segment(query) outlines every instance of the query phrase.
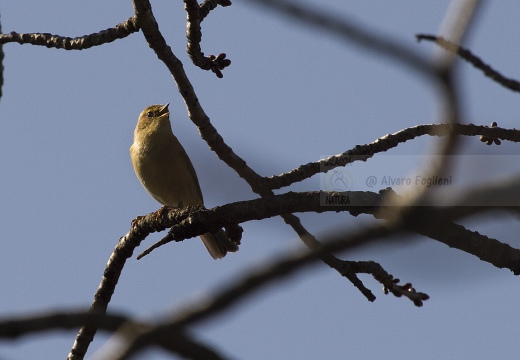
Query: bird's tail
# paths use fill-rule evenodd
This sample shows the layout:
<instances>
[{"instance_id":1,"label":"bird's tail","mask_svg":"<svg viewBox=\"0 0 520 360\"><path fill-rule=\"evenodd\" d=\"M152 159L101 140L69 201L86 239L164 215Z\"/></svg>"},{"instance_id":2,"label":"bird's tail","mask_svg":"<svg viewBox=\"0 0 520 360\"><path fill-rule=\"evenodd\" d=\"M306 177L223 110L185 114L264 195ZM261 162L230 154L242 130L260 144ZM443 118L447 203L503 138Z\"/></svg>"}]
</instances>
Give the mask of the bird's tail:
<instances>
[{"instance_id":1,"label":"bird's tail","mask_svg":"<svg viewBox=\"0 0 520 360\"><path fill-rule=\"evenodd\" d=\"M229 252L236 252L238 249L238 245L230 240L229 240L224 231L221 229L216 232L212 233L206 233L200 236L201 239L210 254L214 259L218 259L222 258Z\"/></svg>"}]
</instances>

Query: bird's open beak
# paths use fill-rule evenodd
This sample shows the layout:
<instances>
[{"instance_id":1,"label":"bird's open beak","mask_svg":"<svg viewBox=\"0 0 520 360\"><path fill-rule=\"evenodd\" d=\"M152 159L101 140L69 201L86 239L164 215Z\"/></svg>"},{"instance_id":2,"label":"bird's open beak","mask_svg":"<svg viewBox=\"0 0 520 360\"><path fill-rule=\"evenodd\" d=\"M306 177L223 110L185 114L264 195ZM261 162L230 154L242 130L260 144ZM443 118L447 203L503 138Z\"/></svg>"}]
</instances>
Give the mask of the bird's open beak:
<instances>
[{"instance_id":1,"label":"bird's open beak","mask_svg":"<svg viewBox=\"0 0 520 360\"><path fill-rule=\"evenodd\" d=\"M168 111L169 103L168 103L165 105L159 110L158 115L159 116L166 114L169 114L169 109Z\"/></svg>"}]
</instances>

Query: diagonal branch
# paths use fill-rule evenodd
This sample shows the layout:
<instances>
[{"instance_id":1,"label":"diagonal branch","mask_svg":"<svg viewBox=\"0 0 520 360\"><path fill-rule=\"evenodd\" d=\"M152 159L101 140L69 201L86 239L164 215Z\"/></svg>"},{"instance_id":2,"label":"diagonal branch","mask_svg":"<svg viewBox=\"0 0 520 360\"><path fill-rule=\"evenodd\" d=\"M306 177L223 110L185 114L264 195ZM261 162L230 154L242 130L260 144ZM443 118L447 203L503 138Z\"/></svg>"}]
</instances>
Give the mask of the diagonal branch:
<instances>
[{"instance_id":1,"label":"diagonal branch","mask_svg":"<svg viewBox=\"0 0 520 360\"><path fill-rule=\"evenodd\" d=\"M365 29L344 17L340 17L332 12L326 12L311 6L305 5L300 2L284 0L247 0L247 2L257 4L279 13L290 19L297 20L305 25L322 30L348 42L353 43L370 51L383 54L388 58L395 60L400 64L404 64L423 75L438 80L434 68L429 64L428 60L404 45L382 34Z\"/></svg>"},{"instance_id":2,"label":"diagonal branch","mask_svg":"<svg viewBox=\"0 0 520 360\"><path fill-rule=\"evenodd\" d=\"M481 260L489 263L498 268L506 268L512 271L516 275L520 275L520 250L514 248L509 245L474 231L470 231L463 226L449 221L444 221L437 218L433 221L424 221L424 215L420 211L416 214L415 221L409 221L407 227L415 231L420 234L443 243L452 248L455 248L477 257Z\"/></svg>"},{"instance_id":3,"label":"diagonal branch","mask_svg":"<svg viewBox=\"0 0 520 360\"><path fill-rule=\"evenodd\" d=\"M424 135L437 136L445 136L449 133L451 126L448 124L426 124L411 127L401 130L393 134L388 134L378 139L371 143L362 145L357 145L353 148L342 153L328 158L302 165L290 171L276 176L272 176L265 179L268 188L275 190L309 178L319 173L325 173L337 167L341 167L356 161L365 161L375 155L396 147L400 144ZM482 135L494 139L500 139L515 142L520 142L520 130L469 124L456 124L452 129L457 135L472 136Z\"/></svg>"},{"instance_id":4,"label":"diagonal branch","mask_svg":"<svg viewBox=\"0 0 520 360\"><path fill-rule=\"evenodd\" d=\"M149 45L155 52L160 60L164 62L173 76L187 107L189 117L198 128L202 138L207 142L211 150L249 184L254 192L265 198L274 196L273 192L265 187L265 180L246 164L245 160L236 154L223 140L200 105L192 85L183 69L181 62L172 52L158 28L158 24L153 16L151 6L148 0L134 0L134 7L137 20ZM319 241L306 230L295 215L287 214L281 216L287 224L291 226L309 248L321 247ZM331 256L321 259L339 272L342 261Z\"/></svg>"},{"instance_id":5,"label":"diagonal branch","mask_svg":"<svg viewBox=\"0 0 520 360\"><path fill-rule=\"evenodd\" d=\"M103 278L91 307L91 312L100 313L105 312L126 260L132 255L133 251L148 234L166 229L175 224L175 235L195 236L206 231L204 227L220 227L227 224L275 216L284 212L299 211L297 212L314 211L319 212L345 210L355 216L361 213L373 214L381 219L377 206L382 199L382 195L366 192L349 192L353 202L359 201L358 206L346 207L320 206L321 191L308 193L291 193L280 195L267 199L259 199L225 205L215 209L200 209L193 213L193 208L174 211L152 213L136 221L135 226L120 240L108 262ZM409 213L419 214L418 219L429 219L426 224L414 218L408 222L410 229L445 243L450 246L469 252L498 267L507 267L517 274L520 268L520 251L500 242L468 231L458 225L448 223L441 226L433 226L438 223L435 219L441 218L446 212L446 208L433 208L419 207ZM96 327L85 325L79 333L70 358L82 358L96 331ZM355 262L343 262L337 269L342 275L346 276L368 297L368 290L361 284L357 284L352 276L361 270ZM405 285L401 286L392 282L393 278L379 275L380 271L373 270L373 276L394 294L398 293L411 294ZM462 212L458 210L448 217L456 218L490 210L490 207L474 206ZM506 183L505 188L485 188L488 193L506 192L510 194L513 190L508 188ZM439 229L452 229L449 227L457 227L456 237L443 232ZM327 249L315 248L315 253L321 256L328 256ZM472 252L475 245L471 243L477 238L481 247L476 252ZM478 197L478 189L468 193L467 198ZM414 303L418 304L417 299L413 298ZM353 242L348 246L354 246Z\"/></svg>"},{"instance_id":6,"label":"diagonal branch","mask_svg":"<svg viewBox=\"0 0 520 360\"><path fill-rule=\"evenodd\" d=\"M456 54L484 73L488 77L509 89L516 92L520 92L520 82L514 79L506 77L480 59L477 55L475 55L469 50L453 43L447 40L442 37L438 37L434 35L424 34L418 34L416 37L417 41L426 40L435 42L444 49Z\"/></svg>"},{"instance_id":7,"label":"diagonal branch","mask_svg":"<svg viewBox=\"0 0 520 360\"><path fill-rule=\"evenodd\" d=\"M209 119L202 109L191 84L186 76L181 63L175 56L159 31L158 25L153 15L149 0L134 0L134 6L136 22L141 29L149 45L155 52L160 60L164 62L173 76L186 105L191 120L197 125L202 137L216 154L248 182L252 189L263 198L270 198L274 196L273 192L266 186L265 179L260 176L252 169L246 165L245 161L233 152L230 147L225 144L215 128L211 124ZM333 27L343 33L347 39L351 39L373 50L380 51L409 65L416 70L429 76L438 76L425 60L404 48L390 43L375 36L366 37L364 33L356 31L356 27L347 26L333 19ZM298 234L307 246L313 250L313 256L319 258L343 274L341 265L350 264L334 257L301 225L298 218L291 214L284 214L283 218ZM360 284L353 271L349 269L349 275L345 275L357 286ZM324 18L310 17L319 22ZM331 28L325 26L326 30Z\"/></svg>"},{"instance_id":8,"label":"diagonal branch","mask_svg":"<svg viewBox=\"0 0 520 360\"><path fill-rule=\"evenodd\" d=\"M94 296L94 299L89 309L89 313L100 314L104 314L110 301L122 271L127 259L131 257L135 248L145 239L147 235L156 230L150 227L143 231L138 231L134 228L120 239L108 261L100 284ZM72 348L68 356L68 360L79 359L83 359L88 349L89 344L91 343L96 333L97 329L95 325L86 324L79 330Z\"/></svg>"},{"instance_id":9,"label":"diagonal branch","mask_svg":"<svg viewBox=\"0 0 520 360\"><path fill-rule=\"evenodd\" d=\"M511 267L507 266L517 274L520 269L520 251L498 241L482 236L474 237L475 233L467 231L462 226L443 222L451 218L455 219L489 210L489 207L477 206L466 208L467 202L473 195L477 195L487 187L473 189L458 203L462 208L454 208L446 214L446 208L418 207L407 213L418 215L403 220L403 227L396 227L378 226L348 235L336 235L325 243L324 247L307 253L285 257L267 267L254 271L218 292L212 297L198 304L190 304L189 308L180 312L148 332L138 334L134 337L126 338L126 349L115 359L124 359L142 346L145 346L162 333L177 331L213 316L229 308L269 283L288 276L321 257L320 252L326 253L355 248L357 246L381 239L387 242L393 238L402 237L410 234L402 232L412 228L427 235L443 238L447 235L440 230L447 226L448 234L455 230L455 234L447 241L442 241L450 246L457 247L463 243L468 249L474 246L471 242L477 240L480 249L479 253L483 255L482 260L489 261L489 253L493 258L497 253L499 261L509 257ZM416 292L411 284L397 285L399 280L394 278L375 263L369 262L349 262L356 273L370 273L377 280L383 284L385 293L391 293L397 296L406 296L418 306L429 297L425 294ZM515 193L518 199L519 192L517 182L513 180L509 183L505 183L494 188L487 186L488 193ZM435 222L438 218L442 222Z\"/></svg>"},{"instance_id":10,"label":"diagonal branch","mask_svg":"<svg viewBox=\"0 0 520 360\"><path fill-rule=\"evenodd\" d=\"M225 287L221 286L219 291L210 297L206 297L202 302L192 303L184 310L178 312L165 320L149 332L139 334L124 338L126 348L116 356L109 354L103 359L119 360L126 359L142 347L151 343L154 338L164 333L179 331L195 324L203 320L208 320L225 310L229 310L233 306L267 285L292 275L307 265L317 261L324 254L329 252L354 248L358 245L384 238L388 242L388 236L397 234L397 230L388 228L384 226L378 226L363 230L347 236L342 235L336 237L323 248L319 250L296 255L287 256L269 265L251 271L246 275L237 279L230 285Z\"/></svg>"}]
</instances>

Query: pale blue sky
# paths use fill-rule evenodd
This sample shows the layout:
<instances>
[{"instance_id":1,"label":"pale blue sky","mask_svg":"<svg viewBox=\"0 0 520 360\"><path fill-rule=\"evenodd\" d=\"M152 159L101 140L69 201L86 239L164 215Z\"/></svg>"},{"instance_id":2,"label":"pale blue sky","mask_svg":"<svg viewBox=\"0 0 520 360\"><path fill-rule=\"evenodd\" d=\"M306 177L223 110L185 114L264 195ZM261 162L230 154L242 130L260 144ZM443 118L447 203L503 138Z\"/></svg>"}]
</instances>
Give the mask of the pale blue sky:
<instances>
[{"instance_id":1,"label":"pale blue sky","mask_svg":"<svg viewBox=\"0 0 520 360\"><path fill-rule=\"evenodd\" d=\"M149 104L170 102L173 128L193 161L208 207L258 197L206 147L189 119L171 76L147 45L141 32L111 44L74 52L11 43L5 46L3 95L0 101L0 215L3 224L0 269L0 316L89 306L107 261L120 236L126 234L132 219L160 208L142 188L133 172L128 151L139 112ZM436 90L425 80L398 63L252 5L236 1L231 7L216 9L203 23L203 50L207 55L225 52L232 61L222 80L191 65L185 51L185 13L180 2L151 2L161 29L176 56L180 57L203 106L225 141L257 171L268 177L411 126L438 121ZM415 237L407 246L380 245L341 255L349 259L377 261L390 273L432 296L423 308L415 308L410 301L383 294L380 285L368 276L361 277L378 298L370 304L352 285L322 264L270 287L232 311L194 329L195 333L233 359L337 359L341 358L388 359L516 359L520 346L516 335L519 319L519 279L507 272L432 240ZM157 317L208 293L278 255L299 250L303 245L280 218L242 224L245 230L240 251L214 262L198 239L167 245L141 260L128 260L109 308L144 318ZM131 1L19 1L3 2L0 7L3 32L46 32L74 37L109 28L133 15ZM326 7L372 30L378 30L427 57L433 51L432 43L415 43L415 33L436 33L450 1L335 1L328 1ZM520 48L515 44L520 8L515 1L485 2L464 44L506 75L520 80ZM494 121L506 128L518 127L520 108L519 96L493 83L469 65L458 64L464 121L487 125ZM0 341L0 359L65 358L73 342L76 330L22 338L14 342ZM351 217L347 214L302 214L303 224L320 238L338 226L356 229L373 222L369 216ZM465 222L471 228L517 247L518 219L503 214L492 219L480 218ZM487 147L475 138L464 140L466 153L486 155L518 154L518 145L503 142L502 147ZM434 140L423 137L391 151L388 155L422 155L433 148ZM490 174L487 162L466 171L461 182L483 178ZM350 166L350 173L378 173L377 161ZM319 190L318 176L293 186L290 190ZM415 161L396 162L404 174L412 171ZM517 167L510 158L500 171L515 173ZM97 336L88 355L100 347L107 336ZM150 350L148 359L168 359L164 353ZM155 234L147 238L139 252L164 234Z\"/></svg>"}]
</instances>

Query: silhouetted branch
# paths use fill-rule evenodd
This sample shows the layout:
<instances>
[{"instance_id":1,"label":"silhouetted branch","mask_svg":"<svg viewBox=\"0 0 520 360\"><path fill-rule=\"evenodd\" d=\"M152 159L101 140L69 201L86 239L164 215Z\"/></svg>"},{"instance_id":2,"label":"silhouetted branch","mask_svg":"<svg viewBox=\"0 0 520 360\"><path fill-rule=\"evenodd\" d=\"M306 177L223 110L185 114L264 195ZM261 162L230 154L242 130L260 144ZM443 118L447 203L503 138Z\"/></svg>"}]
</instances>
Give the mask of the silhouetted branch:
<instances>
[{"instance_id":1,"label":"silhouetted branch","mask_svg":"<svg viewBox=\"0 0 520 360\"><path fill-rule=\"evenodd\" d=\"M153 339L149 338L140 338L139 335L150 331L157 325L151 325L143 326L139 323L133 322L129 322L119 329L118 336L125 337L137 338L136 342L132 344L134 354L147 346L156 345L169 352L173 355L178 355L183 358L191 359L210 360L220 360L229 359L229 357L225 356L212 347L193 337L193 335L188 335L186 331L176 331L159 333ZM117 345L106 348L102 348L94 354L94 358L98 360L105 359L128 358L120 353L126 350L124 344Z\"/></svg>"},{"instance_id":2,"label":"silhouetted branch","mask_svg":"<svg viewBox=\"0 0 520 360\"><path fill-rule=\"evenodd\" d=\"M172 241L179 241L219 229L223 227L227 228L246 221L259 220L275 216L281 216L292 221L291 225L309 248L317 250L321 249L321 243L317 240L301 226L298 218L291 219L293 212L301 212L348 211L354 216L364 213L374 213L382 200L382 195L369 192L349 192L343 193L319 192L291 193L254 200L239 202L208 210L198 207L189 207L178 210L159 211L140 218L134 224L137 228L142 224L160 230L171 227L167 236L147 249L136 258L141 259L155 249ZM375 301L375 296L362 283L349 265L350 261L343 261L329 254L322 256L322 260L354 284L369 301ZM336 205L341 201L334 201L335 199L342 200L342 205ZM193 227L194 223L199 226Z\"/></svg>"},{"instance_id":3,"label":"silhouetted branch","mask_svg":"<svg viewBox=\"0 0 520 360\"><path fill-rule=\"evenodd\" d=\"M232 4L230 0L205 0L199 7L199 13L200 21L204 21L203 20L209 13L211 11L217 7L219 4L223 7L231 6Z\"/></svg>"},{"instance_id":4,"label":"silhouetted branch","mask_svg":"<svg viewBox=\"0 0 520 360\"><path fill-rule=\"evenodd\" d=\"M136 22L143 32L148 43L155 52L160 60L164 62L173 76L187 107L190 118L197 126L203 138L217 155L221 159L245 179L254 191L264 198L270 198L274 196L272 192L266 185L266 181L246 164L244 160L233 152L218 133L203 110L178 58L172 52L160 32L148 0L134 0L134 6ZM342 20L328 18L324 21L323 13L315 16L311 13L308 19L329 31L335 31L343 37L354 41L373 50L382 52L411 66L422 73L437 79L438 75L426 60L398 44L391 43L377 36L363 32ZM350 280L362 291L365 296L370 296L369 292L356 277L351 265L345 273L345 268L352 263L337 259L328 252L328 245L325 249L301 224L298 218L291 214L282 214L282 218L293 228L308 247L313 250L313 257L318 257ZM406 284L397 289L394 285L390 284L384 288L397 295L407 291L414 292L412 288ZM150 232L156 231L159 227L148 224ZM200 23L200 14L194 14L195 23ZM385 234L391 233L397 229L385 229ZM114 288L107 287L107 292L112 294ZM450 83L446 80L445 87L450 90ZM135 229L142 226L137 220ZM379 276L378 279L386 279L386 276ZM130 245L132 251L136 244ZM414 303L418 305L417 299L413 299ZM189 11L195 11L194 5ZM454 116L447 119L456 119Z\"/></svg>"},{"instance_id":5,"label":"silhouetted branch","mask_svg":"<svg viewBox=\"0 0 520 360\"><path fill-rule=\"evenodd\" d=\"M389 220L399 206L381 206L385 195L389 192L393 193L393 202L398 205L406 202L389 188L377 194L372 192L323 192L287 193L264 199L258 199L233 203L210 209L192 207L176 210L158 211L139 218L134 224L134 231L141 234L150 231L161 231L170 227L170 234L138 256L140 259L158 247L173 241L181 241L222 227L253 220L258 220L295 212L310 212L345 211L354 216L361 214L370 214L379 219ZM508 268L516 274L519 268L520 251L498 241L471 231L452 222L458 219L494 210L509 210L512 206L520 207L520 188L514 178L509 182L492 183L469 189L463 195L460 190L450 197L454 202L447 204L422 204L409 210L409 217L402 219L403 226L416 232L473 255L500 268ZM329 259L339 273L348 277L349 263L342 260ZM324 205L324 197L335 197L347 199L351 204L333 205ZM320 250L321 244L317 246L309 245L310 249ZM299 229L301 237L309 236L303 230ZM348 278L354 283L354 278Z\"/></svg>"},{"instance_id":6,"label":"silhouetted branch","mask_svg":"<svg viewBox=\"0 0 520 360\"><path fill-rule=\"evenodd\" d=\"M219 359L224 357L184 333L187 326L215 315L273 281L287 276L306 265L320 259L354 284L367 299L373 301L375 297L356 275L360 273L370 274L383 285L384 292L407 297L417 306L422 306L428 295L418 292L408 283L402 284L378 264L370 261L355 262L337 259L332 253L391 236L405 236L411 230L480 257L496 266L509 268L516 274L520 273L520 251L498 241L468 230L452 221L465 216L489 210L493 206L471 208L463 201L461 209L416 206L424 199L395 201L395 209L404 210L398 217L382 205L383 195L369 192L346 192L350 204L323 206L323 192L275 194L271 191L357 160L365 161L370 157L421 135L446 136L451 140L441 153L446 156L455 146L455 135L482 135L487 143L503 140L520 141L519 131L458 124L458 103L450 63L444 68L432 66L422 57L400 44L355 26L346 20L294 2L266 0L253 0L289 16L394 59L441 83L447 109L444 118L449 124L416 126L382 138L370 144L359 146L342 154L304 165L285 174L267 179L257 173L225 143L204 112L178 58L173 53L160 32L148 0L134 0L135 16L113 28L82 37L72 38L48 34L0 34L0 98L3 82L2 45L11 42L71 50L80 50L108 43L142 29L148 43L170 71L186 104L190 117L211 149L263 198L220 206L213 209L189 208L173 211L159 211L135 220L128 234L120 239L108 262L100 284L88 313L57 313L34 318L0 322L0 336L14 337L37 331L82 326L68 359L82 359L98 328L114 331L124 325L120 332L128 342L128 348L112 358L124 358L139 349L153 343L184 356L208 359ZM238 229L238 223L267 218L280 215L295 231L311 252L284 258L265 269L258 269L206 300L156 326L134 322L124 317L105 314L125 263L148 234L171 227L169 235L161 244L174 240L179 241L226 226ZM388 223L348 235L338 235L324 246L305 229L294 212L348 211L353 217L363 213L386 219ZM200 7L196 0L184 0L188 18L187 31L188 53L194 64L222 76L221 70L231 64L224 54L204 56L199 45L202 38L200 23L217 5L229 6L230 0L206 0ZM496 81L507 83L517 91L520 83L505 78L468 51L434 36L433 40L471 62ZM514 184L508 188L486 187L486 194L496 195L503 191L509 199L519 194Z\"/></svg>"},{"instance_id":7,"label":"silhouetted branch","mask_svg":"<svg viewBox=\"0 0 520 360\"><path fill-rule=\"evenodd\" d=\"M433 41L446 50L455 53L463 59L467 61L480 70L488 77L505 87L513 91L520 92L520 83L518 81L504 76L487 64L482 61L479 57L475 55L469 50L455 44L441 37L438 37L434 35L422 34L418 34L416 37L418 41L424 40Z\"/></svg>"},{"instance_id":8,"label":"silhouetted branch","mask_svg":"<svg viewBox=\"0 0 520 360\"><path fill-rule=\"evenodd\" d=\"M179 61L173 54L162 36L158 31L158 27L151 11L151 6L147 0L135 1L134 4L139 23L150 46L156 53L159 58L165 62L174 77L188 109L189 117L197 126L202 137L221 160L233 169L251 186L252 190L264 198L269 198L274 196L273 192L265 187L265 179L249 167L244 160L234 153L230 147L224 143L222 138L211 124L210 120L203 110L187 77ZM321 245L317 239L304 228L298 218L294 214L287 213L280 215L285 222L293 228L305 244L311 249L320 249ZM320 258L328 265L349 279L370 300L374 296L364 288L353 272L344 272L346 262L337 258L330 254L326 255L322 253ZM396 51L401 49L397 47Z\"/></svg>"},{"instance_id":9,"label":"silhouetted branch","mask_svg":"<svg viewBox=\"0 0 520 360\"><path fill-rule=\"evenodd\" d=\"M328 158L302 165L286 173L266 178L267 187L273 190L288 186L294 183L302 181L319 173L324 173L337 167L341 167L356 161L365 161L375 155L396 147L400 144L424 135L437 136L439 137L448 135L451 125L447 124L426 124L411 127L401 130L393 134L388 134L378 139L371 143L357 146L340 154L328 157ZM480 135L495 139L500 139L515 142L520 142L520 130L514 129L507 129L496 127L489 127L484 125L464 124L457 124L452 128L456 134L466 136L476 136Z\"/></svg>"},{"instance_id":10,"label":"silhouetted branch","mask_svg":"<svg viewBox=\"0 0 520 360\"><path fill-rule=\"evenodd\" d=\"M246 164L245 160L236 154L224 141L212 124L200 104L193 88L183 69L182 64L172 52L158 29L158 25L154 17L148 0L134 0L134 8L138 23L150 46L169 69L175 80L188 110L188 114L190 118L198 128L201 136L208 144L211 150L251 186L252 190L262 197L267 198L274 196L273 192L265 187L265 180ZM296 216L292 214L280 215L287 224L293 228L305 244L311 248L320 246L319 242L303 227ZM338 267L342 261L331 256L322 260L339 272Z\"/></svg>"},{"instance_id":11,"label":"silhouetted branch","mask_svg":"<svg viewBox=\"0 0 520 360\"><path fill-rule=\"evenodd\" d=\"M419 307L423 306L423 302L429 299L428 295L424 293L418 292L413 288L411 283L406 283L402 285L399 285L400 280L394 277L383 269L381 265L373 261L351 261L354 273L363 273L370 274L379 282L383 285L383 291L385 295L391 293L397 297L405 296L413 302L415 306Z\"/></svg>"},{"instance_id":12,"label":"silhouetted branch","mask_svg":"<svg viewBox=\"0 0 520 360\"><path fill-rule=\"evenodd\" d=\"M358 245L384 238L386 242L390 241L389 236L397 234L397 230L388 228L384 226L378 226L363 230L347 236L342 235L334 238L331 242L327 242L326 246L319 250L296 255L287 256L271 264L252 271L240 278L235 279L231 285L219 287L219 291L212 296L205 297L204 301L190 303L189 307L176 313L148 332L125 338L126 349L115 356L109 353L105 359L118 360L126 359L138 349L135 344L140 347L149 344L153 339L161 334L178 331L201 321L206 321L230 308L262 288L276 280L281 280L293 274L299 269L319 259L325 254L336 251L354 248Z\"/></svg>"},{"instance_id":13,"label":"silhouetted branch","mask_svg":"<svg viewBox=\"0 0 520 360\"><path fill-rule=\"evenodd\" d=\"M498 268L506 268L512 271L516 275L520 275L520 250L514 248L509 245L474 231L470 231L463 226L449 221L443 221L439 219L430 219L430 222L424 220L421 215L429 216L419 211L413 221L407 222L407 227L412 230L418 233L443 243L452 248L456 248L467 253L477 257L481 260L489 263Z\"/></svg>"},{"instance_id":14,"label":"silhouetted branch","mask_svg":"<svg viewBox=\"0 0 520 360\"><path fill-rule=\"evenodd\" d=\"M187 38L187 52L193 64L204 70L210 70L216 74L220 78L224 77L221 71L222 70L230 65L231 61L226 58L226 54L222 53L216 56L212 55L205 57L201 49L200 43L202 39L202 34L200 24L204 18L220 1L216 0L208 0L199 7L197 0L184 0L185 5L185 9L187 13L187 30L186 34ZM222 1L222 6L228 6L232 4L229 0Z\"/></svg>"},{"instance_id":15,"label":"silhouetted branch","mask_svg":"<svg viewBox=\"0 0 520 360\"><path fill-rule=\"evenodd\" d=\"M291 192L270 197L231 203L210 209L193 206L177 209L165 209L138 218L133 225L137 228L145 227L160 231L170 228L169 235L161 241L161 245L174 241L180 241L198 236L208 232L213 232L223 227L227 227L253 220L259 220L297 212L337 212L342 211L349 212L353 217L362 214L373 214L381 203L382 195L374 192L362 191L332 192L314 191L312 192ZM141 254L138 258L145 256Z\"/></svg>"},{"instance_id":16,"label":"silhouetted branch","mask_svg":"<svg viewBox=\"0 0 520 360\"><path fill-rule=\"evenodd\" d=\"M400 220L403 227L441 242L453 248L459 249L499 268L506 268L510 270L516 275L520 275L520 250L512 247L499 241L469 230L460 225L453 223L458 220L486 212L498 210L507 211L520 209L520 175L505 180L488 183L462 191L455 191L450 197L450 201L439 206L427 202L422 203L406 212ZM395 207L382 207L374 216L383 219L393 218L395 211ZM398 204L405 201L391 190L387 190L386 197L394 197L392 202Z\"/></svg>"},{"instance_id":17,"label":"silhouetted branch","mask_svg":"<svg viewBox=\"0 0 520 360\"><path fill-rule=\"evenodd\" d=\"M60 311L60 312L28 314L21 316L15 316L8 318L0 319L0 338L16 338L33 334L40 334L47 331L63 330L73 329L83 325L93 327L110 332L120 331L124 333L129 331L130 329L135 332L143 332L152 330L154 325L135 321L124 315L120 314L98 314L82 311ZM184 331L179 331L175 333L164 334L152 340L152 344L162 347L163 349L179 355L195 359L224 359L225 357L219 354L212 348L195 339Z\"/></svg>"},{"instance_id":18,"label":"silhouetted branch","mask_svg":"<svg viewBox=\"0 0 520 360\"><path fill-rule=\"evenodd\" d=\"M84 311L58 311L60 312L44 313L40 312L33 314L25 314L22 316L12 316L8 318L0 318L0 338L16 338L42 332L63 329L73 329L83 325L93 326L107 331L114 332L130 319L124 314L96 314Z\"/></svg>"},{"instance_id":19,"label":"silhouetted branch","mask_svg":"<svg viewBox=\"0 0 520 360\"><path fill-rule=\"evenodd\" d=\"M367 29L363 29L359 24L355 24L344 17L340 17L332 12L328 12L295 1L279 0L248 0L246 1L264 6L287 17L289 19L294 19L305 24L330 33L342 39L374 52L381 53L391 59L396 60L401 64L405 64L423 75L438 80L435 69L431 66L427 59L415 52L411 49L379 32L373 32Z\"/></svg>"},{"instance_id":20,"label":"silhouetted branch","mask_svg":"<svg viewBox=\"0 0 520 360\"><path fill-rule=\"evenodd\" d=\"M134 227L124 236L120 239L108 261L100 284L94 296L94 300L91 304L89 311L95 314L101 314L105 313L127 259L131 257L135 248L151 233L156 231L152 226L148 226L144 225L139 227ZM97 330L95 326L84 325L79 331L68 358L71 359L82 359L86 353L89 345L92 341Z\"/></svg>"},{"instance_id":21,"label":"silhouetted branch","mask_svg":"<svg viewBox=\"0 0 520 360\"><path fill-rule=\"evenodd\" d=\"M118 39L124 38L133 33L139 31L139 28L136 24L135 17L132 17L124 22L119 24L112 28L88 35L73 38L43 33L20 33L12 32L8 34L0 34L0 44L15 42L22 44L30 44L34 45L45 46L49 48L53 48L69 50L82 50L112 42Z\"/></svg>"}]
</instances>

